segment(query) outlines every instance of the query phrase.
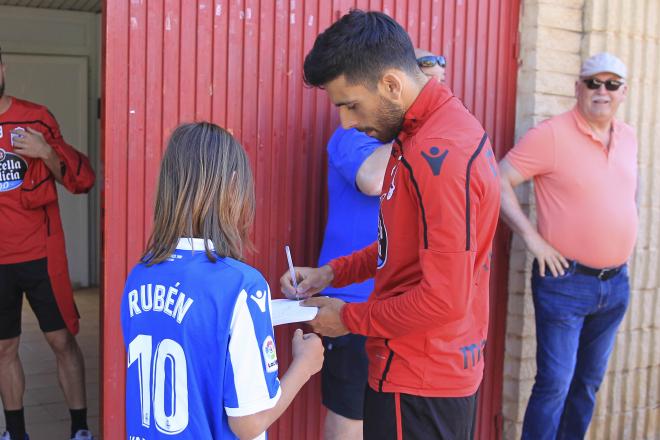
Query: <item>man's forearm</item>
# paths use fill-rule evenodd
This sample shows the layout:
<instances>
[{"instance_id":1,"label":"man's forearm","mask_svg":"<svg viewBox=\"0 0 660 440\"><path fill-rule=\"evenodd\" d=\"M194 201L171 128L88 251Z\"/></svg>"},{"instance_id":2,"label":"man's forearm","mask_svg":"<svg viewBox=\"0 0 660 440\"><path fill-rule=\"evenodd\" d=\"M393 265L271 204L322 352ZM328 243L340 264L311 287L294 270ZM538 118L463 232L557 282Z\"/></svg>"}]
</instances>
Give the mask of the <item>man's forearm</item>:
<instances>
[{"instance_id":1,"label":"man's forearm","mask_svg":"<svg viewBox=\"0 0 660 440\"><path fill-rule=\"evenodd\" d=\"M519 235L526 241L530 237L538 234L536 227L530 221L523 211L512 186L505 178L501 178L501 215L503 219L512 230Z\"/></svg>"},{"instance_id":2,"label":"man's forearm","mask_svg":"<svg viewBox=\"0 0 660 440\"><path fill-rule=\"evenodd\" d=\"M336 258L328 263L332 270L333 277L331 286L335 287L343 287L355 283L364 281L375 276L377 268L377 250L378 243L375 242L370 245L349 255Z\"/></svg>"},{"instance_id":3,"label":"man's forearm","mask_svg":"<svg viewBox=\"0 0 660 440\"><path fill-rule=\"evenodd\" d=\"M56 180L61 183L63 178L62 171L61 162L59 157L51 146L49 153L42 159Z\"/></svg>"}]
</instances>

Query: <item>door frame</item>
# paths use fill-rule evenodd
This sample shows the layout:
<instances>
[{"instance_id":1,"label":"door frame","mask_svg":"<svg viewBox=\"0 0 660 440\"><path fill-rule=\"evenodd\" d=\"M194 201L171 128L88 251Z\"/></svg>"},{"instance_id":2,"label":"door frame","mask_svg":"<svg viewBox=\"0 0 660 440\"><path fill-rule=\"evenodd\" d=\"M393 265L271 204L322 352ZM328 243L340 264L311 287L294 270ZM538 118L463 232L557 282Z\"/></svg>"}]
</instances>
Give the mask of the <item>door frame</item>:
<instances>
[{"instance_id":1,"label":"door frame","mask_svg":"<svg viewBox=\"0 0 660 440\"><path fill-rule=\"evenodd\" d=\"M88 210L88 228L89 240L88 259L90 284L99 286L101 273L101 256L100 237L101 225L100 204L103 178L101 166L99 106L100 88L100 61L101 57L100 40L101 32L99 14L88 12L67 11L15 6L0 6L0 38L3 54L12 55L53 55L86 57L88 73L87 106L89 113L87 132L88 157L97 173L97 183L89 193Z\"/></svg>"}]
</instances>

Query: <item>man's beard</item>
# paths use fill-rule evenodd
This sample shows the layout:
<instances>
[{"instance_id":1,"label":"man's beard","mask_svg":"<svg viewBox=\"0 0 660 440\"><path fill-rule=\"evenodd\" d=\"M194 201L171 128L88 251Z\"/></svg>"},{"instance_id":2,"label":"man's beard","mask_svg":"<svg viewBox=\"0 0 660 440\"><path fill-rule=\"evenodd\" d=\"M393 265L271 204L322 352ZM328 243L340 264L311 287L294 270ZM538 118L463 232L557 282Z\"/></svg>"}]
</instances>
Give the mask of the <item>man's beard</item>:
<instances>
[{"instance_id":1,"label":"man's beard","mask_svg":"<svg viewBox=\"0 0 660 440\"><path fill-rule=\"evenodd\" d=\"M4 95L5 88L5 84L4 79L1 83L0 81L0 97L1 99Z\"/></svg>"},{"instance_id":2,"label":"man's beard","mask_svg":"<svg viewBox=\"0 0 660 440\"><path fill-rule=\"evenodd\" d=\"M379 99L380 103L377 118L379 128L378 128L374 137L384 143L391 142L400 132L402 127L405 113L399 105L382 96Z\"/></svg>"}]
</instances>

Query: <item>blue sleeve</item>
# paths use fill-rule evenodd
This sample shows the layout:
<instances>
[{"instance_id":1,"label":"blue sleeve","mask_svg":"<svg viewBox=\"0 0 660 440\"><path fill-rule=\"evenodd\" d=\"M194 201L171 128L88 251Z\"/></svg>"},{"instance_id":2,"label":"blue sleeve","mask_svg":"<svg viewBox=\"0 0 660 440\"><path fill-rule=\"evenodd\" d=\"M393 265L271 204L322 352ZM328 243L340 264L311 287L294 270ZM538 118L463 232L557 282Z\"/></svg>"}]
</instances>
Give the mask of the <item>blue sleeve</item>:
<instances>
[{"instance_id":1,"label":"blue sleeve","mask_svg":"<svg viewBox=\"0 0 660 440\"><path fill-rule=\"evenodd\" d=\"M329 164L336 169L343 178L351 185L356 185L356 178L359 168L368 157L379 147L383 145L380 141L365 134L355 129L346 130L340 127L334 132L327 146Z\"/></svg>"},{"instance_id":2,"label":"blue sleeve","mask_svg":"<svg viewBox=\"0 0 660 440\"><path fill-rule=\"evenodd\" d=\"M258 279L247 283L242 287L235 305L230 326L230 334L225 373L223 405L228 416L238 417L253 414L274 407L281 394L278 372L278 364L270 308L270 290L265 280L259 274Z\"/></svg>"}]
</instances>

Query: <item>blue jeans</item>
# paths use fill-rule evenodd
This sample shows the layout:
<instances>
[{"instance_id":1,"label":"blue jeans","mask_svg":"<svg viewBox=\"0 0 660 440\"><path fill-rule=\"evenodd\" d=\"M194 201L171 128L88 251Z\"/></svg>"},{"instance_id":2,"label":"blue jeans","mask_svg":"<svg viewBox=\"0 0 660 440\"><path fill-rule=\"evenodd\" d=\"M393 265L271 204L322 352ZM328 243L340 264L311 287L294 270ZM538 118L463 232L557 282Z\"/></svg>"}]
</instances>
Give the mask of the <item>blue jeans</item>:
<instances>
[{"instance_id":1,"label":"blue jeans","mask_svg":"<svg viewBox=\"0 0 660 440\"><path fill-rule=\"evenodd\" d=\"M616 276L602 282L597 277L576 272L574 262L563 276L553 277L548 271L545 277L540 276L535 262L532 277L532 287L536 318L537 360L537 374L525 415L522 438L531 440L556 439L582 439L587 431L594 410L596 394L606 371L608 360L613 348L617 329L622 320L627 307L629 296L628 268L624 267Z\"/></svg>"}]
</instances>

